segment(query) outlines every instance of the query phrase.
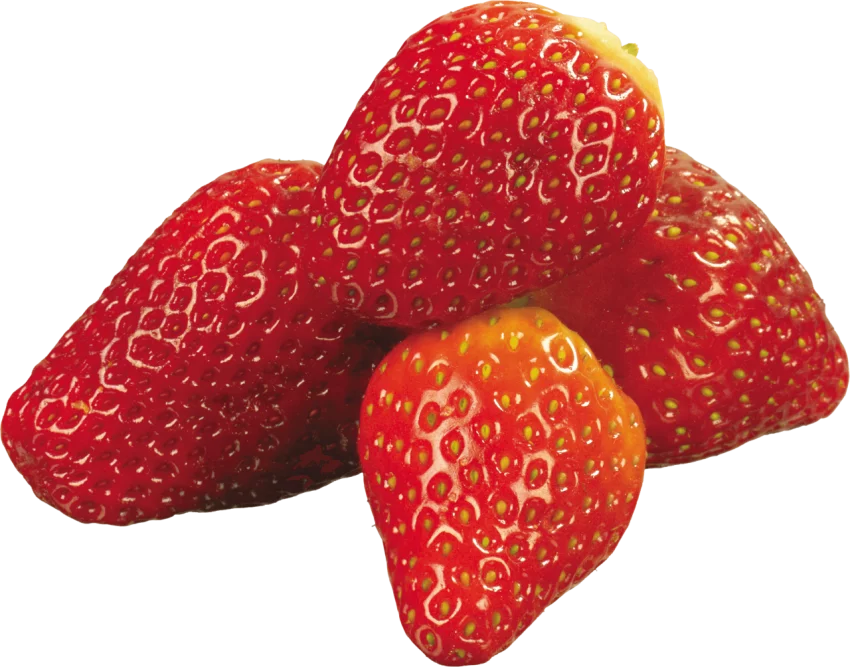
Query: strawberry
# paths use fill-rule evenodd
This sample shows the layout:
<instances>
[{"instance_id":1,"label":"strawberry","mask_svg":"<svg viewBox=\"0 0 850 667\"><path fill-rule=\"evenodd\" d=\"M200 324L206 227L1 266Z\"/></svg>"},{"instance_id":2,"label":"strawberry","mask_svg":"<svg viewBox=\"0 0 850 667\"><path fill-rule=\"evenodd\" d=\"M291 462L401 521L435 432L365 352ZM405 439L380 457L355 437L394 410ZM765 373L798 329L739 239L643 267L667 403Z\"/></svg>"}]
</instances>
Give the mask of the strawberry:
<instances>
[{"instance_id":1,"label":"strawberry","mask_svg":"<svg viewBox=\"0 0 850 667\"><path fill-rule=\"evenodd\" d=\"M121 524L168 517L176 513L269 503L358 471L354 442L359 404L370 374L396 334L341 320L311 292L300 265L299 244L310 227L310 204L320 168L317 163L264 161L223 176L197 192L165 222L129 261L102 295L70 329L9 402L2 423L2 437L9 454L38 497L79 521Z\"/></svg>"},{"instance_id":2,"label":"strawberry","mask_svg":"<svg viewBox=\"0 0 850 667\"><path fill-rule=\"evenodd\" d=\"M667 150L665 182L653 216L623 251L531 297L530 302L549 309L585 337L625 391L637 401L647 422L649 466L656 467L698 460L727 451L760 436L808 424L831 414L846 393L848 380L847 355L806 272L776 228L755 205L713 171L673 148Z\"/></svg>"},{"instance_id":3,"label":"strawberry","mask_svg":"<svg viewBox=\"0 0 850 667\"><path fill-rule=\"evenodd\" d=\"M656 78L604 25L521 2L487 2L443 16L410 37L380 73L360 101L334 148L318 185L317 231L306 248L313 274L334 301L366 318L408 328L456 321L578 270L616 247L649 216L662 178L663 114Z\"/></svg>"},{"instance_id":4,"label":"strawberry","mask_svg":"<svg viewBox=\"0 0 850 667\"><path fill-rule=\"evenodd\" d=\"M493 310L461 323L449 331L418 333L397 346L383 361L369 383L363 404L358 445L368 499L383 543L401 622L409 638L431 659L442 664L480 664L510 645L552 602L581 581L611 554L629 523L641 487L645 458L644 426L636 406L607 375L583 340L543 309Z\"/></svg>"}]
</instances>

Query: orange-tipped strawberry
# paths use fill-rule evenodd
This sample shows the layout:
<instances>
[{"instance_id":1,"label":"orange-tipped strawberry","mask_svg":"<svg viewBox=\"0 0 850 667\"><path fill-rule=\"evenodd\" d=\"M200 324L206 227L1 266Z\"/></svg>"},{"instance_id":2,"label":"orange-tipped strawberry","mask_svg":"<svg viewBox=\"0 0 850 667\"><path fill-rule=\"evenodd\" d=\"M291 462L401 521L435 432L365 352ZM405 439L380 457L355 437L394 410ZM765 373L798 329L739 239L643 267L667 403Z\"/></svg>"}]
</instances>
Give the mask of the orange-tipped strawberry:
<instances>
[{"instance_id":1,"label":"orange-tipped strawberry","mask_svg":"<svg viewBox=\"0 0 850 667\"><path fill-rule=\"evenodd\" d=\"M582 580L611 554L629 523L641 487L645 460L644 426L636 405L617 388L582 339L544 309L494 310L461 323L449 331L416 334L399 345L384 359L369 384L363 404L358 445L368 498L383 542L394 594L405 633L429 658L442 664L481 664L510 645L550 604Z\"/></svg>"}]
</instances>

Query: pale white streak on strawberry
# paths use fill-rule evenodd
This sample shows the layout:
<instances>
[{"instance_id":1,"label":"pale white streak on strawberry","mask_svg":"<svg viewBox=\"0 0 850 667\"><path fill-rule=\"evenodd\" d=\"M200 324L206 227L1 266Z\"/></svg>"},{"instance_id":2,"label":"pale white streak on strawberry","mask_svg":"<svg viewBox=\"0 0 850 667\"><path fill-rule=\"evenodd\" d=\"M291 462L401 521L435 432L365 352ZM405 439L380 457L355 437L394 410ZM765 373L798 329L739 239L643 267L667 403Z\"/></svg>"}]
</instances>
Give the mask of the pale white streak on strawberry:
<instances>
[{"instance_id":1,"label":"pale white streak on strawberry","mask_svg":"<svg viewBox=\"0 0 850 667\"><path fill-rule=\"evenodd\" d=\"M429 595L425 598L424 605L426 618L432 623L436 625L441 625L446 621L438 621L431 613L431 601L446 588L446 580L444 566L437 563L432 563L430 568L434 573L437 578L437 585L433 587Z\"/></svg>"},{"instance_id":2,"label":"pale white streak on strawberry","mask_svg":"<svg viewBox=\"0 0 850 667\"><path fill-rule=\"evenodd\" d=\"M545 450L541 450L532 455L530 454L524 457L522 468L522 473L510 487L515 494L521 505L531 498L542 498L548 504L553 503L552 490L548 484L545 484L536 489L529 489L525 482L525 478L529 467L534 460L541 459L545 461L549 471L555 467L555 457ZM551 433L551 429L547 427L547 439ZM535 413L539 416L541 411L537 408ZM540 423L543 423L542 417Z\"/></svg>"},{"instance_id":3,"label":"pale white streak on strawberry","mask_svg":"<svg viewBox=\"0 0 850 667\"><path fill-rule=\"evenodd\" d=\"M613 130L606 139L586 144L579 137L579 129L582 123L574 123L572 135L570 141L573 151L573 158L570 162L570 170L576 181L575 193L577 198L581 198L581 193L585 183L590 179L608 173L611 161L611 150L614 145L614 139L617 135L617 118L613 111L604 107L598 107L588 112L588 116L598 113L604 113L609 116ZM583 148L590 148L594 146L605 146L605 162L599 169L584 176L579 175L577 167L579 154ZM572 114L562 111L554 117L561 121L560 115L567 119Z\"/></svg>"},{"instance_id":4,"label":"pale white streak on strawberry","mask_svg":"<svg viewBox=\"0 0 850 667\"><path fill-rule=\"evenodd\" d=\"M549 361L554 367L562 370L566 373L575 373L578 369L578 351L572 340L568 337L560 336L554 334L544 338L541 342L544 352L549 355ZM561 338L566 341L569 346L572 353L573 362L568 366L562 366L560 360L552 356L552 341L557 338Z\"/></svg>"},{"instance_id":5,"label":"pale white streak on strawberry","mask_svg":"<svg viewBox=\"0 0 850 667\"><path fill-rule=\"evenodd\" d=\"M339 303L339 291L342 286L349 291L354 290L360 297L355 306L358 308L363 305L363 288L356 283L349 283L346 285L341 285L338 283L334 283L331 287L331 300L335 303Z\"/></svg>"}]
</instances>

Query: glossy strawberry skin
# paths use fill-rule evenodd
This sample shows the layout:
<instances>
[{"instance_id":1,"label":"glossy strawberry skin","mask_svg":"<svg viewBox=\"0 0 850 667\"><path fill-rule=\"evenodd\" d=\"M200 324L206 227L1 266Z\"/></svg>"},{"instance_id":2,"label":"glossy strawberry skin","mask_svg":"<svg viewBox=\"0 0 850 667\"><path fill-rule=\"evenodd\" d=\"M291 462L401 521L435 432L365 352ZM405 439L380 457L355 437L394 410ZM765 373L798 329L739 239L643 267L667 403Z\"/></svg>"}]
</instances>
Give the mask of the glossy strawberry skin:
<instances>
[{"instance_id":1,"label":"glossy strawberry skin","mask_svg":"<svg viewBox=\"0 0 850 667\"><path fill-rule=\"evenodd\" d=\"M698 460L728 451L759 436L812 423L831 414L847 391L848 358L809 276L778 231L760 209L716 173L678 150L669 148L664 183L655 214L623 251L531 297L530 303L549 309L584 336L605 364L611 365L616 380L641 408L647 424L649 466L664 466Z\"/></svg>"},{"instance_id":2,"label":"glossy strawberry skin","mask_svg":"<svg viewBox=\"0 0 850 667\"><path fill-rule=\"evenodd\" d=\"M463 322L447 333L436 331L410 336L385 358L371 380L363 404L358 444L367 495L384 545L390 577L404 631L429 658L442 664L480 664L510 645L546 607L589 574L610 555L630 521L641 485L645 460L645 434L639 411L604 371L584 342L545 310L494 310Z\"/></svg>"},{"instance_id":3,"label":"glossy strawberry skin","mask_svg":"<svg viewBox=\"0 0 850 667\"><path fill-rule=\"evenodd\" d=\"M2 438L10 457L38 497L79 521L127 524L193 510L210 510L272 502L358 471L355 443L359 403L371 372L394 335L340 320L312 294L299 261L300 236L309 229L310 203L321 166L315 163L264 161L222 176L197 192L167 220L135 254L102 295L70 329L24 385L10 398L2 423Z\"/></svg>"},{"instance_id":4,"label":"glossy strawberry skin","mask_svg":"<svg viewBox=\"0 0 850 667\"><path fill-rule=\"evenodd\" d=\"M654 76L634 57L626 64L635 77L612 65L568 18L524 3L484 3L441 17L409 38L364 94L333 149L318 187L317 232L307 249L314 277L324 284L330 298L366 318L408 328L457 321L577 270L616 248L648 217L660 184L663 152L663 116ZM651 81L655 92L649 93L636 84L637 72Z\"/></svg>"}]
</instances>

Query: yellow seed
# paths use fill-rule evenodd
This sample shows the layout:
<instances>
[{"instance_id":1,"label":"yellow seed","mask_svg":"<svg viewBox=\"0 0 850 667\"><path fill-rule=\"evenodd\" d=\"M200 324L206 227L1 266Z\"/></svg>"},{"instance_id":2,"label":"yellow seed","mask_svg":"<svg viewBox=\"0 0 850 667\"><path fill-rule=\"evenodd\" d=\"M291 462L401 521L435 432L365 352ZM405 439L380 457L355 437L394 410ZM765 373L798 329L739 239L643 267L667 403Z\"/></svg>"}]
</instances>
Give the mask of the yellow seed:
<instances>
[{"instance_id":1,"label":"yellow seed","mask_svg":"<svg viewBox=\"0 0 850 667\"><path fill-rule=\"evenodd\" d=\"M674 410L678 408L678 404L675 400L671 399L666 399L664 402L665 407L666 407L670 410Z\"/></svg>"},{"instance_id":2,"label":"yellow seed","mask_svg":"<svg viewBox=\"0 0 850 667\"><path fill-rule=\"evenodd\" d=\"M650 337L650 333L648 329L644 328L640 328L636 330L638 334L643 337L648 338Z\"/></svg>"},{"instance_id":3,"label":"yellow seed","mask_svg":"<svg viewBox=\"0 0 850 667\"><path fill-rule=\"evenodd\" d=\"M652 367L652 370L656 375L661 376L666 376L667 374L665 369L660 365L657 364Z\"/></svg>"},{"instance_id":4,"label":"yellow seed","mask_svg":"<svg viewBox=\"0 0 850 667\"><path fill-rule=\"evenodd\" d=\"M495 507L497 515L504 515L507 509L507 503L503 500L498 500Z\"/></svg>"},{"instance_id":5,"label":"yellow seed","mask_svg":"<svg viewBox=\"0 0 850 667\"><path fill-rule=\"evenodd\" d=\"M543 95L547 95L551 94L554 88L552 84L548 83L542 87L541 92Z\"/></svg>"}]
</instances>

